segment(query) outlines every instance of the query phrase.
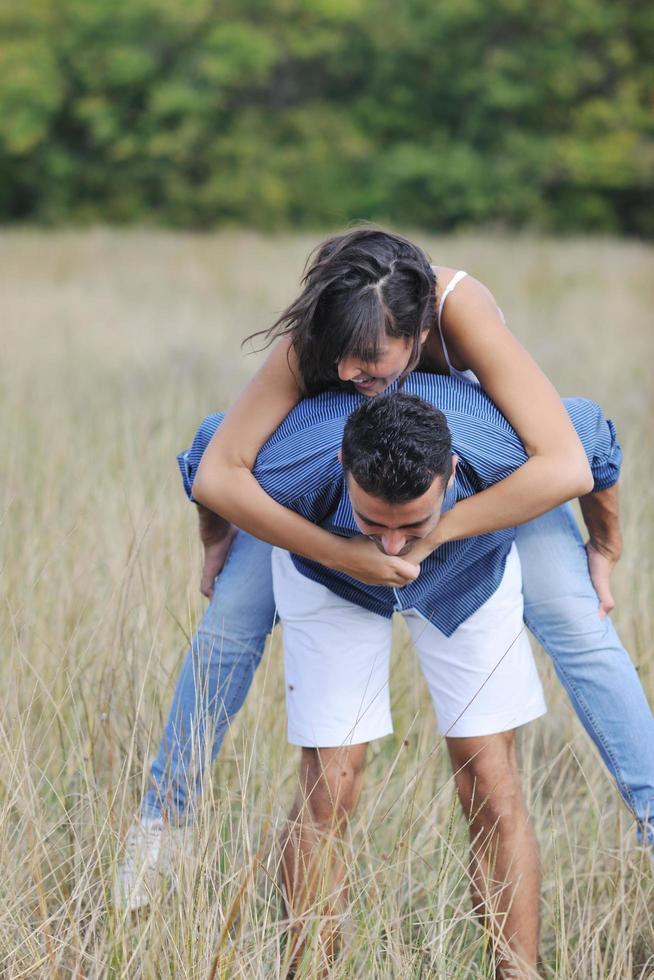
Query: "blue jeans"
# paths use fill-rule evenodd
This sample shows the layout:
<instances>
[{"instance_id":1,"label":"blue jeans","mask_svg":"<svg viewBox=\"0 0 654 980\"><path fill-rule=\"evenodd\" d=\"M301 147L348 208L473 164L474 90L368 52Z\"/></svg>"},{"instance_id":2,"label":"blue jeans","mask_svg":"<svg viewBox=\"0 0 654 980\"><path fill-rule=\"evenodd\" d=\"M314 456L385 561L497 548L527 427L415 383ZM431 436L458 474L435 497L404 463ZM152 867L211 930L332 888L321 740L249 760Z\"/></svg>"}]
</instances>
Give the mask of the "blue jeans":
<instances>
[{"instance_id":1,"label":"blue jeans","mask_svg":"<svg viewBox=\"0 0 654 980\"><path fill-rule=\"evenodd\" d=\"M518 529L516 538L522 565L526 624L548 654L581 722L596 745L621 794L638 821L641 832L654 842L654 721L637 674L609 618L598 619L598 601L589 576L583 542L570 508L564 505ZM144 816L160 816L164 808L172 819L181 819L201 790L209 762L218 754L228 725L242 705L264 651L266 638L275 622L269 546L240 531L234 543L181 670L163 738L151 769L151 781L142 808Z\"/></svg>"}]
</instances>

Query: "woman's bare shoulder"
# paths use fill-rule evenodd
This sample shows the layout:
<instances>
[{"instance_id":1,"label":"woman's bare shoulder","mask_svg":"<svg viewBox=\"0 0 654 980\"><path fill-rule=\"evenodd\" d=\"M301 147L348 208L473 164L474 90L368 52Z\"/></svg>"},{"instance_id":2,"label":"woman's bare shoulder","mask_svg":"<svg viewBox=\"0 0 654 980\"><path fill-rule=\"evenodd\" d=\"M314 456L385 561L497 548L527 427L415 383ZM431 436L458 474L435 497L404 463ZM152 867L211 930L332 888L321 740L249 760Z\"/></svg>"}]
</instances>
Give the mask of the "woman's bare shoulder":
<instances>
[{"instance_id":1,"label":"woman's bare shoulder","mask_svg":"<svg viewBox=\"0 0 654 980\"><path fill-rule=\"evenodd\" d=\"M465 270L458 268L432 265L437 280L436 291L436 300L437 304L450 283L456 274L461 271L466 271L465 278L461 280L461 285L464 286L464 291L486 296L488 298L493 299L493 295L486 285L482 282ZM459 291L459 285L455 288Z\"/></svg>"},{"instance_id":2,"label":"woman's bare shoulder","mask_svg":"<svg viewBox=\"0 0 654 980\"><path fill-rule=\"evenodd\" d=\"M437 282L446 286L451 279L460 269L456 268L432 264L432 268L437 278Z\"/></svg>"}]
</instances>

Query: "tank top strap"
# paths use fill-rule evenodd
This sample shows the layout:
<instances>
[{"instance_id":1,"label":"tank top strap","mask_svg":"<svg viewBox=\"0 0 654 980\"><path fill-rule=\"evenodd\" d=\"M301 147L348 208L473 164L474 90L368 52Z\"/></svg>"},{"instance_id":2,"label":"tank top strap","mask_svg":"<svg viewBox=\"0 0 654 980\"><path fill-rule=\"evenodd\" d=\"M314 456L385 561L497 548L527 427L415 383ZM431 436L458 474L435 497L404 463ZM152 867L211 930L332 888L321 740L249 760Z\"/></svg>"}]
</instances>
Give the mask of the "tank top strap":
<instances>
[{"instance_id":1,"label":"tank top strap","mask_svg":"<svg viewBox=\"0 0 654 980\"><path fill-rule=\"evenodd\" d=\"M444 356L451 374L452 373L460 374L452 367L450 360L442 329L442 313L445 302L450 293L455 289L459 282L468 275L465 271L459 269L454 275L444 290L439 302L437 314L437 324Z\"/></svg>"}]
</instances>

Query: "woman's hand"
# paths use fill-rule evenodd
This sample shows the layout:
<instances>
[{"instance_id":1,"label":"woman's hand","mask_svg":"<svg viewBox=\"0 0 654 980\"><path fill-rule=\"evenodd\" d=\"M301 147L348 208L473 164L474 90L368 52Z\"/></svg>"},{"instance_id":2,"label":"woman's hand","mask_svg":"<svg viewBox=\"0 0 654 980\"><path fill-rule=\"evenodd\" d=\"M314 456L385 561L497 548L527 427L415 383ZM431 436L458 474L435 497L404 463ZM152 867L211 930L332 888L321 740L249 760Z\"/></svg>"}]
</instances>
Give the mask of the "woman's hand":
<instances>
[{"instance_id":1,"label":"woman's hand","mask_svg":"<svg viewBox=\"0 0 654 980\"><path fill-rule=\"evenodd\" d=\"M330 566L368 585L392 587L401 587L416 579L420 571L420 565L412 561L410 555L405 558L391 556L384 554L372 540L362 535L348 539L343 537L337 562L332 562Z\"/></svg>"},{"instance_id":2,"label":"woman's hand","mask_svg":"<svg viewBox=\"0 0 654 980\"><path fill-rule=\"evenodd\" d=\"M599 600L599 618L603 619L616 607L610 584L610 576L620 556L604 548L601 549L590 539L586 545L587 559L591 580Z\"/></svg>"},{"instance_id":3,"label":"woman's hand","mask_svg":"<svg viewBox=\"0 0 654 980\"><path fill-rule=\"evenodd\" d=\"M230 549L238 530L235 526L230 525L229 530L221 539L204 545L204 560L200 588L201 593L208 599L212 599L215 578L222 571Z\"/></svg>"},{"instance_id":4,"label":"woman's hand","mask_svg":"<svg viewBox=\"0 0 654 980\"><path fill-rule=\"evenodd\" d=\"M405 560L413 564L418 566L427 558L445 543L450 540L449 533L450 527L449 518L456 510L459 504L455 504L453 508L441 517L436 527L429 532L425 537L415 540L409 553L405 556Z\"/></svg>"}]
</instances>

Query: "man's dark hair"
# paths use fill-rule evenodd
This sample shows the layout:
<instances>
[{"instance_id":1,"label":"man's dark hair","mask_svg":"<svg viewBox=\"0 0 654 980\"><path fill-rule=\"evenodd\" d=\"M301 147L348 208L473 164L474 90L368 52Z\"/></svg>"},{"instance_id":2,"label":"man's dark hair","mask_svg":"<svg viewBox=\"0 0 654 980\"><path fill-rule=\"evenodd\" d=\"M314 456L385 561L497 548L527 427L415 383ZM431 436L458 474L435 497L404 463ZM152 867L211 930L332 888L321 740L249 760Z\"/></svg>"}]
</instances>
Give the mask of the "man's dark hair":
<instances>
[{"instance_id":1,"label":"man's dark hair","mask_svg":"<svg viewBox=\"0 0 654 980\"><path fill-rule=\"evenodd\" d=\"M451 435L444 415L430 403L414 395L396 392L368 398L351 414L345 426L342 447L342 463L345 474L350 473L356 482L364 491L389 503L403 503L422 495L429 489L436 477L441 477L446 483L451 471Z\"/></svg>"}]
</instances>

